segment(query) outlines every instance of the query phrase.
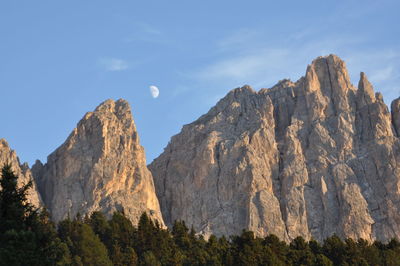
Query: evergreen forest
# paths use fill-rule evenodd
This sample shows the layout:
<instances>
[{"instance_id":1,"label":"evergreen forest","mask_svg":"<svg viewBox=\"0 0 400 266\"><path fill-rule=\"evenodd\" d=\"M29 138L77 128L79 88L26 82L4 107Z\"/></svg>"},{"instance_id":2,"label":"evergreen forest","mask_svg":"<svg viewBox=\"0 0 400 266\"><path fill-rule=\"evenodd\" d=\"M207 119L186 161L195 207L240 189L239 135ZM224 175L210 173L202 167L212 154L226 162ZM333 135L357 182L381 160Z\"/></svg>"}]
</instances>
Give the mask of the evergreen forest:
<instances>
[{"instance_id":1,"label":"evergreen forest","mask_svg":"<svg viewBox=\"0 0 400 266\"><path fill-rule=\"evenodd\" d=\"M400 241L393 239L387 243L376 241L372 243L362 240L342 239L335 235L328 238L322 243L313 240L307 241L300 237L295 238L291 243L285 243L272 234L264 238L256 237L252 231L243 231L239 236L217 237L212 234L207 240L187 226L184 221L176 221L170 229L163 228L157 221L153 221L146 213L142 214L137 225L133 225L122 213L116 212L109 220L100 212L95 212L89 216L79 216L64 220L56 225L51 221L46 210L36 208L27 202L27 191L31 188L32 183L17 186L18 177L12 172L10 164L2 168L0 183L0 265L91 265L95 266L110 265L236 265L400 265Z\"/></svg>"}]
</instances>

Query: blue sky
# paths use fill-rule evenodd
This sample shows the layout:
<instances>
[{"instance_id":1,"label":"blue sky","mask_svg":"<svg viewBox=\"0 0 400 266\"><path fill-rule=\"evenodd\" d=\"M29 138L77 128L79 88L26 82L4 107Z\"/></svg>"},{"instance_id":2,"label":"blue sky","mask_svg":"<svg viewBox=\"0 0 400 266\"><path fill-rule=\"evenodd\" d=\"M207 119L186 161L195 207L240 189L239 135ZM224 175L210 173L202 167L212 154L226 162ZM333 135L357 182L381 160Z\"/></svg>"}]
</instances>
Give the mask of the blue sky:
<instances>
[{"instance_id":1,"label":"blue sky","mask_svg":"<svg viewBox=\"0 0 400 266\"><path fill-rule=\"evenodd\" d=\"M317 56L335 53L346 61L353 83L357 84L360 70L366 72L376 90L384 93L386 104L400 95L400 1L394 1L231 1L99 1L38 1L1 0L0 5L0 138L5 138L22 160L31 164L37 159L44 161L49 154L62 144L84 114L106 99L124 98L130 102L137 128L149 162L161 153L172 135L177 134L183 125L193 121L203 114L231 89L247 84L257 89L268 87L285 78L296 80L305 73L306 66ZM149 91L150 84L160 88L160 96L154 100Z\"/></svg>"}]
</instances>

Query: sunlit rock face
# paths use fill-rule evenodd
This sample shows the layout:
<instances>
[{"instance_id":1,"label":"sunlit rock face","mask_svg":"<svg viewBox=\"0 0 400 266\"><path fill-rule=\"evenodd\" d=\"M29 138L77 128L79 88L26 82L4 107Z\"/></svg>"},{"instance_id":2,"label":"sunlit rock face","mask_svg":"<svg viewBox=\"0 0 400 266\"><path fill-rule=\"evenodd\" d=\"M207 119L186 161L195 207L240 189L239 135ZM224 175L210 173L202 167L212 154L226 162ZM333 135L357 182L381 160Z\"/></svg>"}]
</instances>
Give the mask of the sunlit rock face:
<instances>
[{"instance_id":1,"label":"sunlit rock face","mask_svg":"<svg viewBox=\"0 0 400 266\"><path fill-rule=\"evenodd\" d=\"M41 199L37 189L36 183L34 182L31 171L26 163L20 164L19 158L17 156L16 152L9 147L9 145L5 139L0 139L0 170L7 164L11 164L14 174L18 176L18 185L19 187L25 184L27 184L31 179L32 183L32 187L28 191L27 198L28 202L32 204L36 207L41 207L42 205ZM1 176L1 171L0 174Z\"/></svg>"},{"instance_id":2,"label":"sunlit rock face","mask_svg":"<svg viewBox=\"0 0 400 266\"><path fill-rule=\"evenodd\" d=\"M56 222L69 217L75 217L78 213L82 215L89 214L95 211L102 211L108 216L117 211L122 211L135 225L143 211L163 224L158 201L155 192L152 175L147 168L144 150L140 143L129 105L125 100L107 100L97 107L95 111L86 114L64 143L47 158L47 163L43 165L39 160L32 169L45 205L49 208L52 217Z\"/></svg>"},{"instance_id":3,"label":"sunlit rock face","mask_svg":"<svg viewBox=\"0 0 400 266\"><path fill-rule=\"evenodd\" d=\"M257 92L246 86L231 91L207 113L191 124L185 125L180 133L173 137L164 152L148 166L153 174L157 193L166 224L171 225L174 220L184 220L188 225L205 234L229 235L240 233L242 229L252 230L260 237L272 233L287 241L299 236L321 240L335 233L342 237L385 240L395 237L400 238L400 142L398 137L400 130L400 99L393 102L391 115L380 93L375 93L365 74L361 73L358 87L352 86L344 62L335 55L316 58L308 67L305 76L294 82L283 80L270 89L263 89Z\"/></svg>"}]
</instances>

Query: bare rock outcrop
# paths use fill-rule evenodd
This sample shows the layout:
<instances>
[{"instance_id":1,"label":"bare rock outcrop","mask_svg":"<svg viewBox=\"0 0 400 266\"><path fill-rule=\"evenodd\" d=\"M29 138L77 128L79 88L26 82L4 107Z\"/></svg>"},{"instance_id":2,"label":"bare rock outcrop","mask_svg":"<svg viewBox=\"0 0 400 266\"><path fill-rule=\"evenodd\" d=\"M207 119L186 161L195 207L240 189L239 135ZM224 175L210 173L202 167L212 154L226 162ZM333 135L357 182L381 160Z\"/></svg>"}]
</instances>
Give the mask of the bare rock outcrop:
<instances>
[{"instance_id":1,"label":"bare rock outcrop","mask_svg":"<svg viewBox=\"0 0 400 266\"><path fill-rule=\"evenodd\" d=\"M396 133L399 138L400 136L400 97L393 101L391 105L392 117L392 122Z\"/></svg>"},{"instance_id":2,"label":"bare rock outcrop","mask_svg":"<svg viewBox=\"0 0 400 266\"><path fill-rule=\"evenodd\" d=\"M135 225L142 212L147 212L163 226L163 222L155 192L152 176L146 165L144 150L140 143L129 105L126 101L120 99L119 101L108 100L99 105L94 112L87 113L63 144L47 158L47 163L43 165L39 160L32 169L45 205L49 208L52 218L56 221L69 217L75 217L78 213L82 215L89 214L95 211L101 211L109 216L115 211L123 211Z\"/></svg>"},{"instance_id":3,"label":"bare rock outcrop","mask_svg":"<svg viewBox=\"0 0 400 266\"><path fill-rule=\"evenodd\" d=\"M393 237L400 238L400 141L398 137L400 126L400 100L393 102L391 115L380 93L375 93L365 74L361 73L358 88L351 84L344 61L334 55L316 58L308 67L305 76L294 82L283 80L273 87L256 92L247 86L233 90L205 115L189 125L185 125L180 133L172 138L162 154L152 162L149 168L153 174L157 192L166 224L171 225L174 220L185 220L188 225L205 234L230 235L239 233L243 229L250 229L260 236L272 233L287 241L299 236L321 240L335 233L342 237L361 238L371 241L376 239L385 241Z\"/></svg>"},{"instance_id":4,"label":"bare rock outcrop","mask_svg":"<svg viewBox=\"0 0 400 266\"><path fill-rule=\"evenodd\" d=\"M11 164L13 172L18 176L18 184L20 185L27 184L31 179L32 183L32 188L28 192L27 198L30 203L37 207L41 207L42 205L41 198L38 192L37 187L27 163L21 164L17 155L15 151L11 149L5 139L0 139L0 168L7 164Z\"/></svg>"}]
</instances>

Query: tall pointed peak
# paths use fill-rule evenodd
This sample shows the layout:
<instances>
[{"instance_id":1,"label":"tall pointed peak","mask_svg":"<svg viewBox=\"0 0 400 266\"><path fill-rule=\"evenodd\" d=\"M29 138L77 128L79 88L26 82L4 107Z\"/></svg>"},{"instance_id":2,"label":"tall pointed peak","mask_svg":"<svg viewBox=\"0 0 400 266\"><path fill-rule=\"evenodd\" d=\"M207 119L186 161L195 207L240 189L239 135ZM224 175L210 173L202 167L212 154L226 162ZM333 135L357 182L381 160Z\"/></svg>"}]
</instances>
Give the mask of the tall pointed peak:
<instances>
[{"instance_id":1,"label":"tall pointed peak","mask_svg":"<svg viewBox=\"0 0 400 266\"><path fill-rule=\"evenodd\" d=\"M366 74L363 72L361 72L360 75L360 79L358 85L358 91L357 95L358 95L359 102L361 101L362 104L369 104L375 102L375 95L374 90L372 85L368 80Z\"/></svg>"},{"instance_id":2,"label":"tall pointed peak","mask_svg":"<svg viewBox=\"0 0 400 266\"><path fill-rule=\"evenodd\" d=\"M325 56L320 56L316 58L312 61L312 64L318 63L318 62L322 61L335 62L339 62L344 63L344 61L338 56L334 54L330 54Z\"/></svg>"},{"instance_id":3,"label":"tall pointed peak","mask_svg":"<svg viewBox=\"0 0 400 266\"><path fill-rule=\"evenodd\" d=\"M358 84L358 88L364 90L368 90L368 91L372 89L372 86L368 79L366 74L364 72L360 72L360 79Z\"/></svg>"},{"instance_id":4,"label":"tall pointed peak","mask_svg":"<svg viewBox=\"0 0 400 266\"><path fill-rule=\"evenodd\" d=\"M311 65L308 66L307 72L311 71L309 70L314 70L321 73L323 72L318 70L324 70L326 69L327 74L330 74L332 78L337 77L339 78L341 74L345 80L349 82L349 77L346 65L344 61L339 57L337 55L331 54L327 56L322 56L318 57L312 61Z\"/></svg>"},{"instance_id":5,"label":"tall pointed peak","mask_svg":"<svg viewBox=\"0 0 400 266\"><path fill-rule=\"evenodd\" d=\"M115 101L111 99L108 99L106 100L97 106L94 112L98 112L107 113L107 112L114 113L119 112L119 113L123 112L128 113L126 112L131 113L131 109L129 104L126 100L122 99L117 99L119 100Z\"/></svg>"},{"instance_id":6,"label":"tall pointed peak","mask_svg":"<svg viewBox=\"0 0 400 266\"><path fill-rule=\"evenodd\" d=\"M123 211L132 222L137 222L142 212L146 212L163 224L158 201L156 197L151 173L147 169L144 149L140 144L128 101L121 99L116 101L109 99L100 104L93 112L87 113L72 132L67 140L54 152L48 158L47 162L44 166L39 162L35 163L34 172L45 202L54 220L59 221L70 215L74 217L77 213L89 214L95 211L102 211L109 216L115 211Z\"/></svg>"},{"instance_id":7,"label":"tall pointed peak","mask_svg":"<svg viewBox=\"0 0 400 266\"><path fill-rule=\"evenodd\" d=\"M118 125L118 127L123 134L133 135L137 143L139 142L138 136L136 132L136 127L133 118L130 105L126 100L122 99L116 101L109 99L103 102L97 106L93 112L86 113L84 117L80 121L76 129L72 133L73 135L79 132L89 130L92 132L97 132L101 131L104 133L100 133L103 135L110 131L110 126L114 125ZM100 122L100 125L97 123Z\"/></svg>"},{"instance_id":8,"label":"tall pointed peak","mask_svg":"<svg viewBox=\"0 0 400 266\"><path fill-rule=\"evenodd\" d=\"M7 147L9 147L9 145L7 141L5 140L7 139L1 138L0 141L0 146Z\"/></svg>"},{"instance_id":9,"label":"tall pointed peak","mask_svg":"<svg viewBox=\"0 0 400 266\"><path fill-rule=\"evenodd\" d=\"M348 90L356 90L351 84L349 75L346 66L345 62L339 57L333 54L329 54L331 55L316 58L307 68L305 78L306 90L311 91L322 90L324 94L330 95L331 94L336 94L342 96L346 95Z\"/></svg>"},{"instance_id":10,"label":"tall pointed peak","mask_svg":"<svg viewBox=\"0 0 400 266\"><path fill-rule=\"evenodd\" d=\"M324 56L320 56L314 59L310 65L309 64L309 68L323 68L329 66L333 69L345 71L347 71L346 65L344 61L338 56L333 54L329 54L331 55Z\"/></svg>"}]
</instances>

